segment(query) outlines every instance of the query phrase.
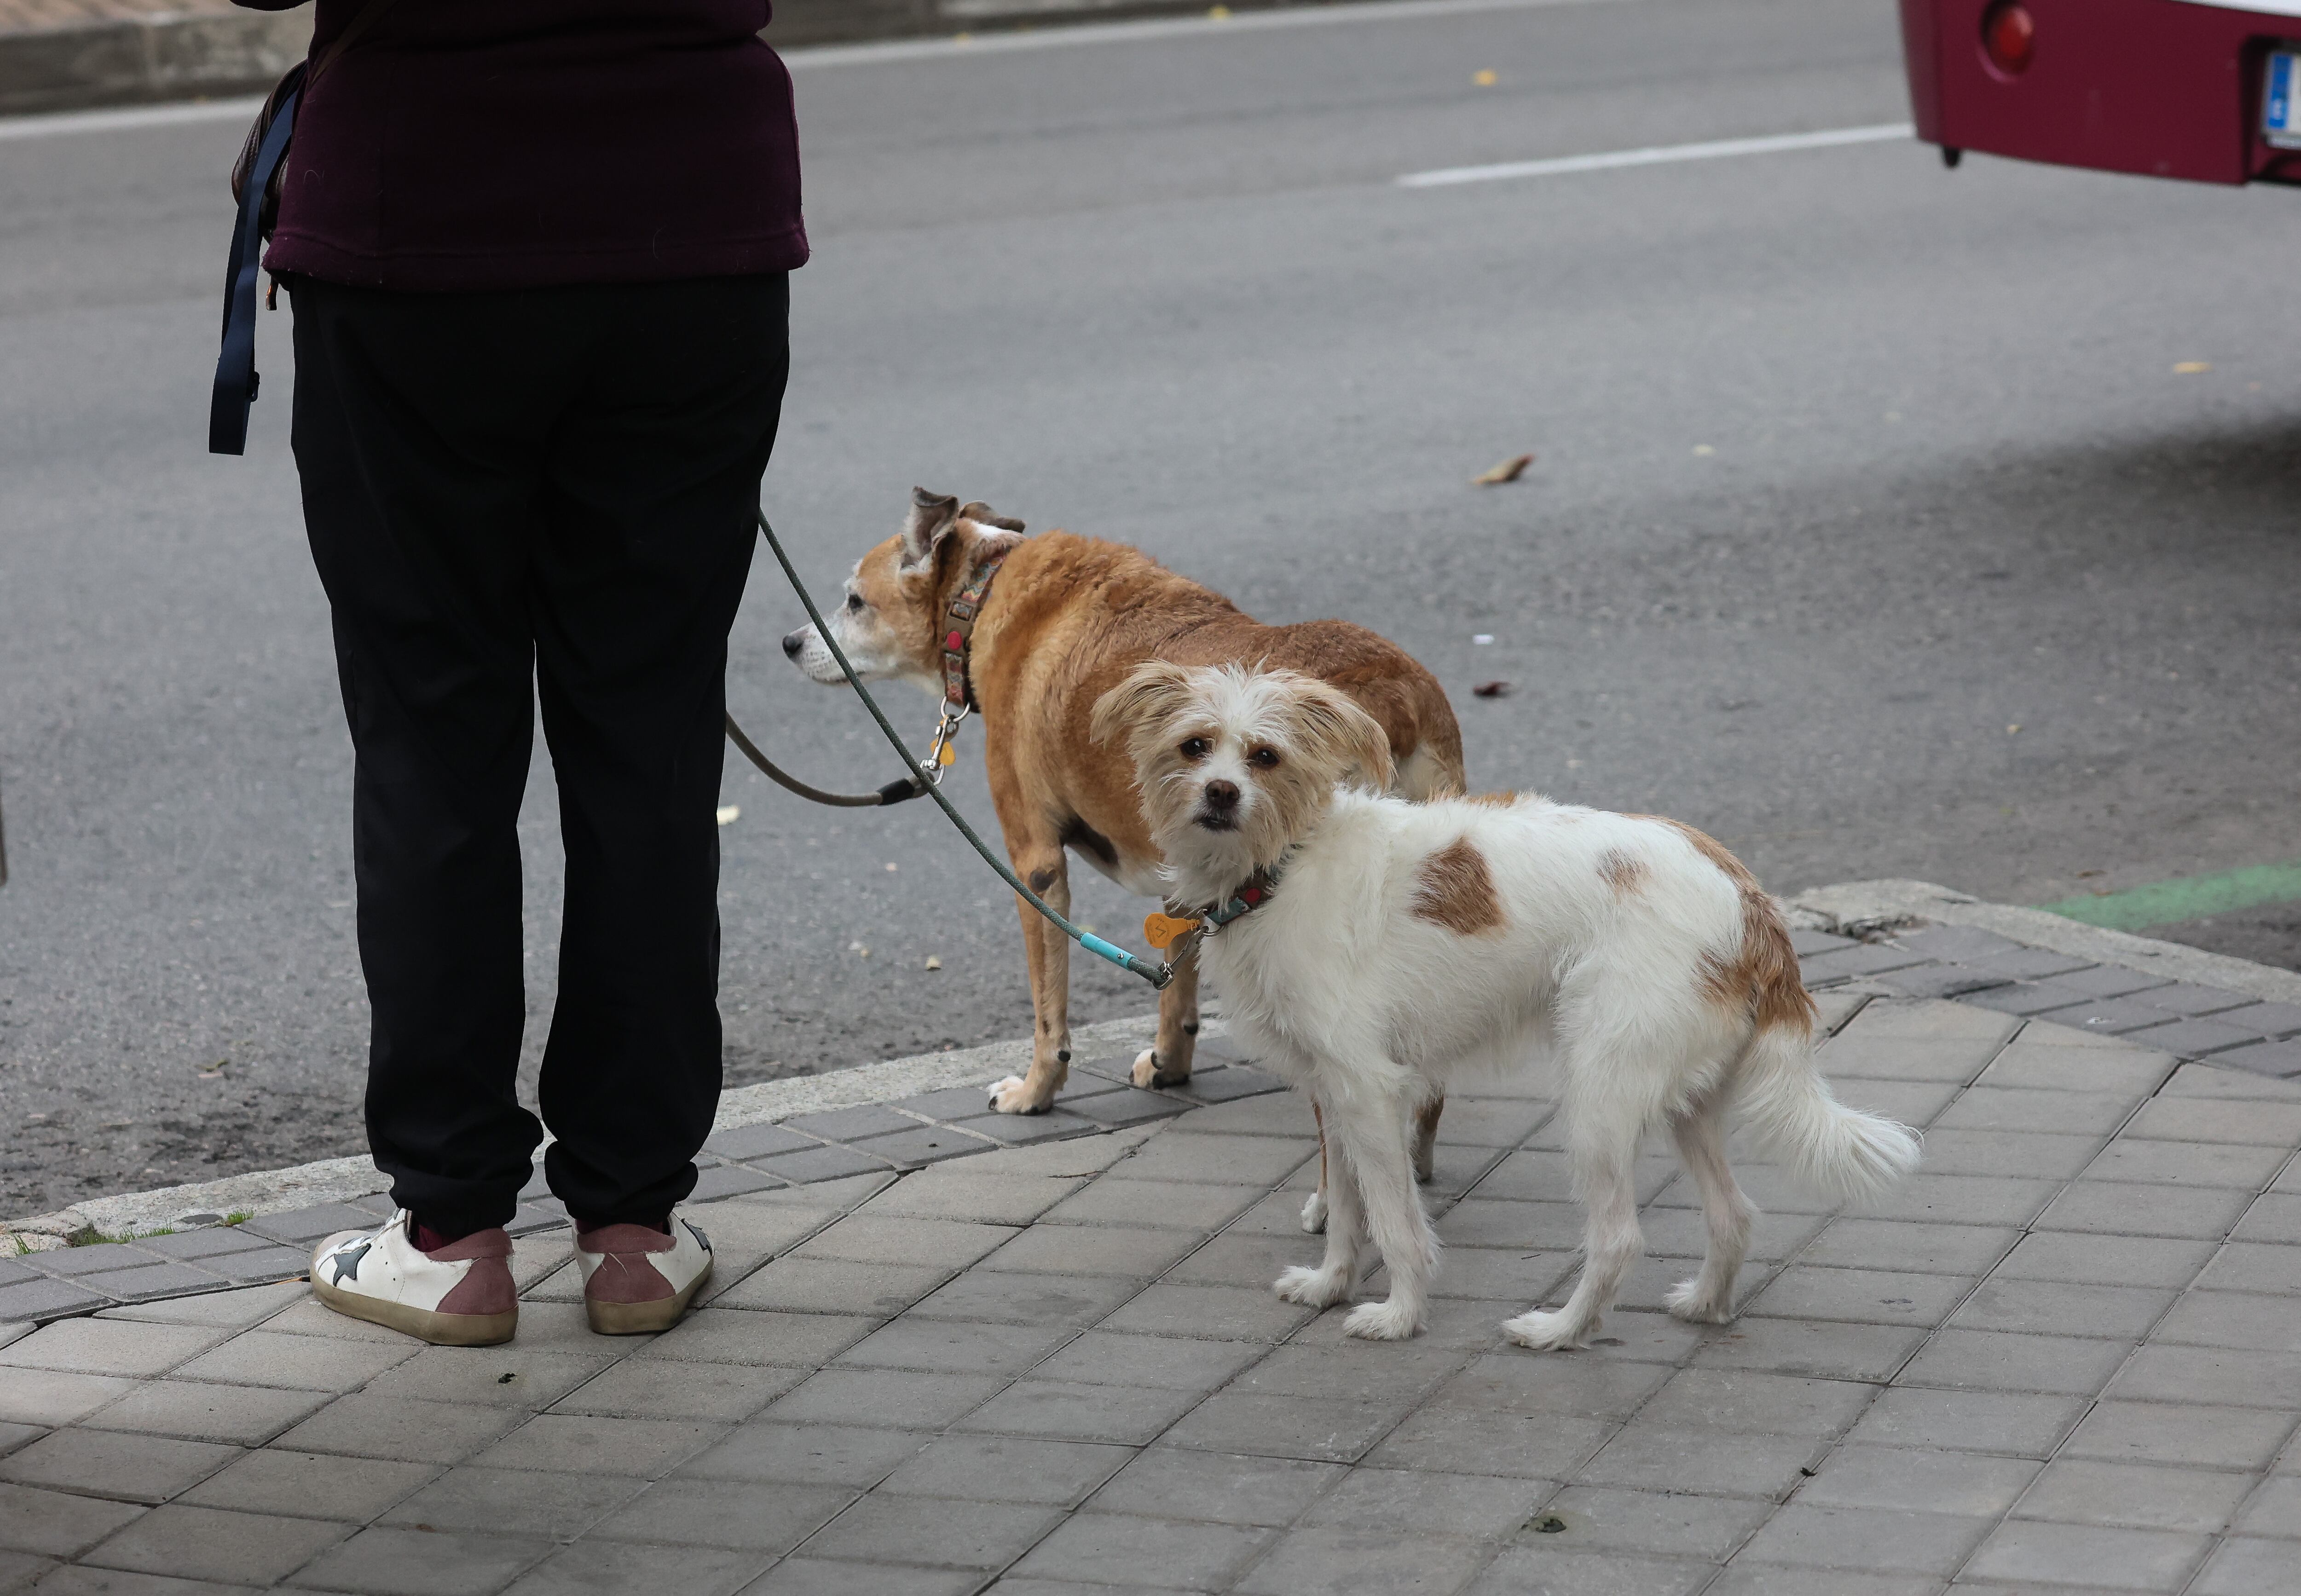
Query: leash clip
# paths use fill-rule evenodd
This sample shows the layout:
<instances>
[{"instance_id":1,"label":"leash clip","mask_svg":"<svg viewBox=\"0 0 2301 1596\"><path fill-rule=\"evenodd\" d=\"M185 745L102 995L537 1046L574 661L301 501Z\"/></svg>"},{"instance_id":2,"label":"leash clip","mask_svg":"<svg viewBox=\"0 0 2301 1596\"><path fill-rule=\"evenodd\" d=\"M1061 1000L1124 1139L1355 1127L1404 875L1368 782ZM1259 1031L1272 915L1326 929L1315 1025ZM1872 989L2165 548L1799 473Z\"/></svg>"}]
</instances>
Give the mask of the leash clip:
<instances>
[{"instance_id":1,"label":"leash clip","mask_svg":"<svg viewBox=\"0 0 2301 1596\"><path fill-rule=\"evenodd\" d=\"M927 754L922 763L927 782L930 786L939 786L944 773L957 760L955 736L959 725L972 711L972 704L962 704L954 708L947 700L940 709L938 723Z\"/></svg>"}]
</instances>

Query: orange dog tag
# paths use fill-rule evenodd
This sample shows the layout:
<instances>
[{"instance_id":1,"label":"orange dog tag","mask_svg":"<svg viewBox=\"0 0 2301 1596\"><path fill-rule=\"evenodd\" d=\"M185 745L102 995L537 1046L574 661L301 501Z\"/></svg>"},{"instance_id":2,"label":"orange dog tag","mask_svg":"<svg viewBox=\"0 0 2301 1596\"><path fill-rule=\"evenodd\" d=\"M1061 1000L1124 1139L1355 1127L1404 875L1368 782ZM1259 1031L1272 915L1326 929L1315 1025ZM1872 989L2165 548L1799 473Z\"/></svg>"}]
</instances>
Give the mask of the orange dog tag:
<instances>
[{"instance_id":1,"label":"orange dog tag","mask_svg":"<svg viewBox=\"0 0 2301 1596\"><path fill-rule=\"evenodd\" d=\"M1199 927L1201 922L1195 919L1177 917L1155 913L1146 917L1144 923L1144 936L1151 947L1163 950L1169 948L1180 938Z\"/></svg>"}]
</instances>

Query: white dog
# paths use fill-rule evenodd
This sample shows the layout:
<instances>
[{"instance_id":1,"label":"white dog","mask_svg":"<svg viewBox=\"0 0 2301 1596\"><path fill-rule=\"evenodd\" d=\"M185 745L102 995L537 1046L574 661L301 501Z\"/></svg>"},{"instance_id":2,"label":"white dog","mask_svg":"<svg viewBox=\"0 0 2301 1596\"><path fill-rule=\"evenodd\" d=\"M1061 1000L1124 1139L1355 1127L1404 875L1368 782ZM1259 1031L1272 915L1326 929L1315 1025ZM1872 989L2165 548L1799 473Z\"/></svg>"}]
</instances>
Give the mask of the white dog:
<instances>
[{"instance_id":1,"label":"white dog","mask_svg":"<svg viewBox=\"0 0 2301 1596\"><path fill-rule=\"evenodd\" d=\"M1199 957L1226 999L1228 1023L1259 1060L1306 1091L1322 1114L1329 1157L1327 1249L1320 1266L1290 1268L1276 1283L1281 1296L1321 1308L1349 1299L1366 1229L1389 1271L1391 1297L1351 1311L1347 1333L1402 1340L1421 1328L1438 1249L1417 1196L1406 1129L1412 1112L1472 1067L1517 1069L1539 1052L1555 1057L1575 1186L1587 1210L1584 1270L1561 1311L1529 1311L1502 1326L1513 1342L1540 1349L1586 1345L1641 1249L1632 1168L1643 1135L1666 1124L1703 1197L1709 1244L1701 1272L1669 1294L1669 1311L1692 1322L1727 1322L1754 1209L1738 1189L1724 1154L1729 1107L1801 1183L1841 1200L1873 1197L1916 1166L1920 1144L1910 1129L1840 1105L1812 1061L1812 1008L1777 907L1738 862L1708 837L1669 821L1560 806L1534 795L1410 804L1385 797L1390 752L1380 727L1334 689L1297 673L1143 664L1096 704L1093 736L1126 743L1176 902L1204 907Z\"/></svg>"}]
</instances>

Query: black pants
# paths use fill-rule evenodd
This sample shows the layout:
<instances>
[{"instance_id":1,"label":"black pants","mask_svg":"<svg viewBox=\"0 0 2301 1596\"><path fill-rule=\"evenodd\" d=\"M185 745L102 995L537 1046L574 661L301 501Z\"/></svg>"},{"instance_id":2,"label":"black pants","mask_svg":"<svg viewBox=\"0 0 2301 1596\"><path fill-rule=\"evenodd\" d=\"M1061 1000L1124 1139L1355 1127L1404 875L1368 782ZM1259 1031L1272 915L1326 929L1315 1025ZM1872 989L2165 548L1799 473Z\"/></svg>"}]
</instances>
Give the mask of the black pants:
<instances>
[{"instance_id":1,"label":"black pants","mask_svg":"<svg viewBox=\"0 0 2301 1596\"><path fill-rule=\"evenodd\" d=\"M540 1080L551 1188L575 1214L598 1223L653 1220L690 1191L721 1082L716 890L726 639L749 571L758 487L775 436L788 367L788 280L779 275L511 292L404 295L302 280L292 285L297 369L293 430L311 547L328 597L355 759L354 839L361 951L374 1016L366 1111L372 1150L399 1203L449 1234L506 1222L541 1132L515 1096L523 1026L521 864L515 824L529 766L537 697L559 787L566 877L559 990Z\"/></svg>"}]
</instances>

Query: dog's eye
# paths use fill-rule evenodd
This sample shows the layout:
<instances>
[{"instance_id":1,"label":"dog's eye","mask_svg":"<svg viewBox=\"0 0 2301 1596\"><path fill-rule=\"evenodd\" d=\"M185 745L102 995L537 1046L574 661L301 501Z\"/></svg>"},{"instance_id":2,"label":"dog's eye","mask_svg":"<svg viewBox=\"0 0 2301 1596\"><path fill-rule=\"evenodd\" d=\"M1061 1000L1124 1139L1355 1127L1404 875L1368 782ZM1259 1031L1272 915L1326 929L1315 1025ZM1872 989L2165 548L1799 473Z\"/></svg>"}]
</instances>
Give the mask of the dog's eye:
<instances>
[{"instance_id":1,"label":"dog's eye","mask_svg":"<svg viewBox=\"0 0 2301 1596\"><path fill-rule=\"evenodd\" d=\"M846 607L850 613L859 612L866 608L866 604L859 593L851 592L847 596Z\"/></svg>"},{"instance_id":2,"label":"dog's eye","mask_svg":"<svg viewBox=\"0 0 2301 1596\"><path fill-rule=\"evenodd\" d=\"M1184 757L1194 760L1204 758L1209 750L1209 745L1206 739L1194 737L1183 741L1178 749Z\"/></svg>"},{"instance_id":3,"label":"dog's eye","mask_svg":"<svg viewBox=\"0 0 2301 1596\"><path fill-rule=\"evenodd\" d=\"M1276 767L1281 762L1279 754L1276 749L1265 747L1254 749L1249 756L1249 762L1259 768L1267 770Z\"/></svg>"}]
</instances>

